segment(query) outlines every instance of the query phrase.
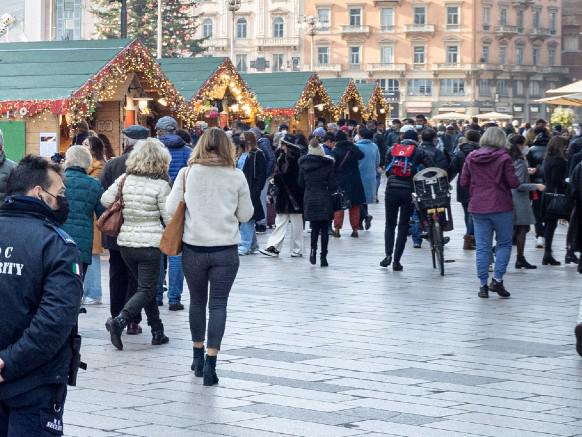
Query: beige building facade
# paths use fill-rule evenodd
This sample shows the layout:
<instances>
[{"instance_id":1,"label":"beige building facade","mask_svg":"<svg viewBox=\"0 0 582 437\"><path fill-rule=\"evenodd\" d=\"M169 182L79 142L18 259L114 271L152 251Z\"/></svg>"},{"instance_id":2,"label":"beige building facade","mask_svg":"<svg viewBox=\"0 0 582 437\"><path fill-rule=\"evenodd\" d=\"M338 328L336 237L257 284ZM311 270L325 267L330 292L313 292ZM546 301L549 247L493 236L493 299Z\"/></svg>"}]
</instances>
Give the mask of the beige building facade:
<instances>
[{"instance_id":1,"label":"beige building facade","mask_svg":"<svg viewBox=\"0 0 582 437\"><path fill-rule=\"evenodd\" d=\"M392 103L392 116L404 117L421 113L429 115L453 111L471 115L495 110L513 115L516 119L529 120L547 116L546 107L532 101L544 96L544 91L569 80L567 68L561 66L561 42L562 0L348 0L340 2L329 0L305 0L305 13L319 18L319 29L314 37L306 36L304 59L310 59L312 44L314 69L323 77L350 77L358 81L380 81Z\"/></svg>"},{"instance_id":2,"label":"beige building facade","mask_svg":"<svg viewBox=\"0 0 582 437\"><path fill-rule=\"evenodd\" d=\"M234 63L240 72L265 72L300 71L303 39L302 37L303 27L300 23L303 19L303 0L242 0L241 7L234 15L228 9L226 0L201 0L196 12L201 17L197 38L206 38L203 44L210 56L230 56L232 36L234 31Z\"/></svg>"}]
</instances>

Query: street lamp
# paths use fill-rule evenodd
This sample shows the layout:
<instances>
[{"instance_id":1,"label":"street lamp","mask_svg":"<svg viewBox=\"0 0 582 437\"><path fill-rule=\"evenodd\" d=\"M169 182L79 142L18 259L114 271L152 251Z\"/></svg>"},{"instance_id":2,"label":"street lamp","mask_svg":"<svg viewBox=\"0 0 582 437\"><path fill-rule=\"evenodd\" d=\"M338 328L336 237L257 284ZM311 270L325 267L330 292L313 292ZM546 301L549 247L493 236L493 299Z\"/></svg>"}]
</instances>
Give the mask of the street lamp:
<instances>
[{"instance_id":1,"label":"street lamp","mask_svg":"<svg viewBox=\"0 0 582 437\"><path fill-rule=\"evenodd\" d=\"M317 17L311 16L303 16L303 20L307 27L307 35L311 36L310 57L310 71L313 71L314 65L314 39L315 35L319 32L320 27L320 23Z\"/></svg>"},{"instance_id":2,"label":"street lamp","mask_svg":"<svg viewBox=\"0 0 582 437\"><path fill-rule=\"evenodd\" d=\"M158 0L157 17L157 58L160 59L162 58L163 42L162 19L162 0Z\"/></svg>"},{"instance_id":3,"label":"street lamp","mask_svg":"<svg viewBox=\"0 0 582 437\"><path fill-rule=\"evenodd\" d=\"M230 52L231 50L230 57L232 62L235 63L234 54L235 32L235 16L237 11L240 10L242 0L227 0L227 7L230 12L232 12L232 26L231 43Z\"/></svg>"}]
</instances>

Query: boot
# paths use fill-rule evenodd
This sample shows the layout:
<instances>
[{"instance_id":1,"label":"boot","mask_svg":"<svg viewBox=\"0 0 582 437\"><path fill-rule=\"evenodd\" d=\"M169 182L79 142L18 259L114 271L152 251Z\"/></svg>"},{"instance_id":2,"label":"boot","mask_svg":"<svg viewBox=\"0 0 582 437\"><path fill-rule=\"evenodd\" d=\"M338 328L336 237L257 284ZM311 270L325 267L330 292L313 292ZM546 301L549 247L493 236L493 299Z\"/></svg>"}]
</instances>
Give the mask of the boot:
<instances>
[{"instance_id":1,"label":"boot","mask_svg":"<svg viewBox=\"0 0 582 437\"><path fill-rule=\"evenodd\" d=\"M496 292L500 297L504 298L508 298L512 295L505 289L503 282L504 281L498 281L494 279L493 278L489 288L492 292Z\"/></svg>"},{"instance_id":2,"label":"boot","mask_svg":"<svg viewBox=\"0 0 582 437\"><path fill-rule=\"evenodd\" d=\"M322 250L320 258L320 263L321 267L328 267L329 265L327 259L327 252L323 252Z\"/></svg>"},{"instance_id":3,"label":"boot","mask_svg":"<svg viewBox=\"0 0 582 437\"><path fill-rule=\"evenodd\" d=\"M553 257L551 253L552 252L545 252L542 262L542 263L544 266L548 265L553 266L557 266L561 265L561 263L555 259Z\"/></svg>"},{"instance_id":4,"label":"boot","mask_svg":"<svg viewBox=\"0 0 582 437\"><path fill-rule=\"evenodd\" d=\"M217 356L210 356L206 355L206 359L204 364L203 373L203 386L211 386L215 385L219 382L219 378L217 377L216 370L216 366Z\"/></svg>"},{"instance_id":5,"label":"boot","mask_svg":"<svg viewBox=\"0 0 582 437\"><path fill-rule=\"evenodd\" d=\"M488 285L483 285L485 286L481 286L479 291L478 293L478 297L483 298L489 298L489 289Z\"/></svg>"},{"instance_id":6,"label":"boot","mask_svg":"<svg viewBox=\"0 0 582 437\"><path fill-rule=\"evenodd\" d=\"M380 262L380 266L385 268L389 266L392 262L392 256L390 255L386 257Z\"/></svg>"},{"instance_id":7,"label":"boot","mask_svg":"<svg viewBox=\"0 0 582 437\"><path fill-rule=\"evenodd\" d=\"M310 252L310 256L309 258L310 264L314 265L316 264L317 250L316 248L312 248Z\"/></svg>"},{"instance_id":8,"label":"boot","mask_svg":"<svg viewBox=\"0 0 582 437\"><path fill-rule=\"evenodd\" d=\"M127 320L121 315L116 316L118 317L108 319L105 325L107 330L110 334L111 339L111 343L119 350L123 350L123 344L121 338L123 331L127 325Z\"/></svg>"},{"instance_id":9,"label":"boot","mask_svg":"<svg viewBox=\"0 0 582 437\"><path fill-rule=\"evenodd\" d=\"M521 268L530 269L537 269L537 266L529 264L525 258L524 256L518 256L515 264L515 268L518 269L523 269Z\"/></svg>"},{"instance_id":10,"label":"boot","mask_svg":"<svg viewBox=\"0 0 582 437\"><path fill-rule=\"evenodd\" d=\"M402 264L398 261L394 261L393 266L393 271L397 272L398 271L402 271L403 269L403 268Z\"/></svg>"},{"instance_id":11,"label":"boot","mask_svg":"<svg viewBox=\"0 0 582 437\"><path fill-rule=\"evenodd\" d=\"M463 250L476 250L476 245L474 236L470 235L466 235L462 238L464 238Z\"/></svg>"},{"instance_id":12,"label":"boot","mask_svg":"<svg viewBox=\"0 0 582 437\"><path fill-rule=\"evenodd\" d=\"M571 263L576 264L578 264L580 260L579 259L576 255L574 251L570 249L571 250L567 250L565 258L565 264L567 265Z\"/></svg>"},{"instance_id":13,"label":"boot","mask_svg":"<svg viewBox=\"0 0 582 437\"><path fill-rule=\"evenodd\" d=\"M204 355L205 351L204 347L200 348L193 347L193 361L190 369L194 371L196 377L203 377L204 359Z\"/></svg>"},{"instance_id":14,"label":"boot","mask_svg":"<svg viewBox=\"0 0 582 437\"><path fill-rule=\"evenodd\" d=\"M164 334L164 327L163 325L160 321L158 325L152 326L151 333L152 331L152 339L151 344L154 345L159 345L166 344L169 342L169 338Z\"/></svg>"}]
</instances>

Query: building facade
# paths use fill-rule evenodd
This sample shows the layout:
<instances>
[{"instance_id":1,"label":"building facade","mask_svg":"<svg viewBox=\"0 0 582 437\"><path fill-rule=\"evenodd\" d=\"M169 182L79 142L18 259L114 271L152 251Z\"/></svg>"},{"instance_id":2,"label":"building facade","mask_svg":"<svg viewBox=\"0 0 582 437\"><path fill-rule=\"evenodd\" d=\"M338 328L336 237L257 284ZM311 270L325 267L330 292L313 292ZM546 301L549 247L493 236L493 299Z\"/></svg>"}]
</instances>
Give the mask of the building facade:
<instances>
[{"instance_id":1,"label":"building facade","mask_svg":"<svg viewBox=\"0 0 582 437\"><path fill-rule=\"evenodd\" d=\"M512 114L517 119L528 120L547 116L545 107L532 101L545 95L543 91L569 81L568 71L561 63L561 42L562 0L359 0L340 2L328 0L306 0L305 13L319 18L319 29L314 37L306 36L304 59L309 59L313 45L314 69L324 77L338 76L351 77L358 81L379 80L393 104L392 117L455 111L470 115L492 111Z\"/></svg>"},{"instance_id":2,"label":"building facade","mask_svg":"<svg viewBox=\"0 0 582 437\"><path fill-rule=\"evenodd\" d=\"M563 0L562 25L562 36L563 40L562 55L563 64L569 68L572 80L582 80L582 1L578 0Z\"/></svg>"},{"instance_id":3,"label":"building facade","mask_svg":"<svg viewBox=\"0 0 582 437\"><path fill-rule=\"evenodd\" d=\"M207 39L202 43L210 56L230 56L232 36L234 31L234 62L240 72L265 72L300 71L302 63L302 40L303 0L243 0L241 7L234 15L229 11L225 0L202 0L196 12L200 17L200 24L197 37Z\"/></svg>"}]
</instances>

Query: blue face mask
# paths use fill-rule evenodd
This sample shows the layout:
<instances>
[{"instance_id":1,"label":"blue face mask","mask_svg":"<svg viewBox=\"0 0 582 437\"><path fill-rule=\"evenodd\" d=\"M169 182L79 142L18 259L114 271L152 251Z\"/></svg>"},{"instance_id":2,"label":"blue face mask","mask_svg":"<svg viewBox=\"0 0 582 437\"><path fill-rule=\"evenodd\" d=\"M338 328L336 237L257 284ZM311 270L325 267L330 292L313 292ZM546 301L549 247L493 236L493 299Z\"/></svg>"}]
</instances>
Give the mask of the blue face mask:
<instances>
[{"instance_id":1,"label":"blue face mask","mask_svg":"<svg viewBox=\"0 0 582 437\"><path fill-rule=\"evenodd\" d=\"M422 130L424 126L422 125L418 125L418 124L414 127L418 130Z\"/></svg>"}]
</instances>

